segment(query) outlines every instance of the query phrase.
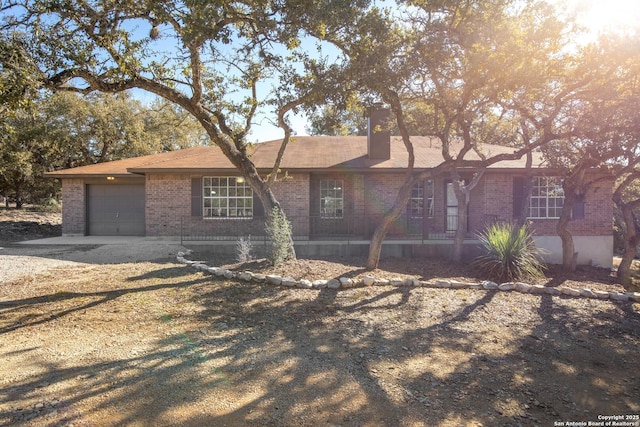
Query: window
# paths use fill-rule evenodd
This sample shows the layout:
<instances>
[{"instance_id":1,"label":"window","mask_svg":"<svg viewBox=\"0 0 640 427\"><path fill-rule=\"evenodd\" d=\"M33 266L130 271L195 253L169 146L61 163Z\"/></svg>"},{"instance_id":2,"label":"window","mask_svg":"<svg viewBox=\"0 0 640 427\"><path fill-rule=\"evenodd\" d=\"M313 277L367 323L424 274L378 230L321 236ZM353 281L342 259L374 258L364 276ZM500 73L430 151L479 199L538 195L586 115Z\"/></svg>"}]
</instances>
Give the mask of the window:
<instances>
[{"instance_id":1,"label":"window","mask_svg":"<svg viewBox=\"0 0 640 427\"><path fill-rule=\"evenodd\" d=\"M203 182L203 216L206 218L244 218L253 216L253 195L252 190L242 177L204 177Z\"/></svg>"},{"instance_id":2,"label":"window","mask_svg":"<svg viewBox=\"0 0 640 427\"><path fill-rule=\"evenodd\" d=\"M343 218L343 202L344 204L343 195L343 180L338 180L328 179L326 180L320 180L320 212L321 218Z\"/></svg>"},{"instance_id":3,"label":"window","mask_svg":"<svg viewBox=\"0 0 640 427\"><path fill-rule=\"evenodd\" d=\"M425 214L429 217L433 217L433 210L434 188L432 180L427 180L425 183L421 182L415 184L411 191L411 194L408 206L408 213L410 218L415 219L423 218Z\"/></svg>"},{"instance_id":4,"label":"window","mask_svg":"<svg viewBox=\"0 0 640 427\"><path fill-rule=\"evenodd\" d=\"M561 179L554 177L534 177L533 182L532 193L530 201L529 214L529 218L559 218L564 204L564 193Z\"/></svg>"}]
</instances>

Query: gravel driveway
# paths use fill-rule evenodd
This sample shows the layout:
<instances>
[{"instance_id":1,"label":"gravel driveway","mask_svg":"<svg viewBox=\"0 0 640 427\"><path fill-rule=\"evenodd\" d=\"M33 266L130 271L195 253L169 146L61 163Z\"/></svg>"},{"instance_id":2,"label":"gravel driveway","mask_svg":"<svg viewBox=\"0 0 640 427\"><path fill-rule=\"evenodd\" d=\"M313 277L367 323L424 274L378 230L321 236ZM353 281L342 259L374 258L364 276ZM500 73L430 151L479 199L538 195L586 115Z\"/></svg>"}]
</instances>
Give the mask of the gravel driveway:
<instances>
[{"instance_id":1,"label":"gravel driveway","mask_svg":"<svg viewBox=\"0 0 640 427\"><path fill-rule=\"evenodd\" d=\"M84 264L117 264L150 261L166 262L175 260L176 253L185 248L175 242L144 241L131 244L77 245L32 245L14 244L4 247L0 247L0 283L6 283L28 275L35 275L54 268Z\"/></svg>"}]
</instances>

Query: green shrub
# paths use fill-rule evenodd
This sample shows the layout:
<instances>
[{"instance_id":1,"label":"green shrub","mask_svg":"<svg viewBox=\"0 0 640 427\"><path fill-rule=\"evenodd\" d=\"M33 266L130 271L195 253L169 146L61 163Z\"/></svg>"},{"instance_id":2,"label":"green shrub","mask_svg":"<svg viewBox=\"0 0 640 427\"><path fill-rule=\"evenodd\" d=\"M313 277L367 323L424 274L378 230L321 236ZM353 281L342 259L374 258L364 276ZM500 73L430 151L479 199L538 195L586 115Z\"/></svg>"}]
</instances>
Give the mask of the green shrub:
<instances>
[{"instance_id":1,"label":"green shrub","mask_svg":"<svg viewBox=\"0 0 640 427\"><path fill-rule=\"evenodd\" d=\"M277 208L273 208L269 220L266 225L265 230L272 244L271 253L269 259L274 266L283 262L290 258L291 254L290 245L291 225L282 212Z\"/></svg>"},{"instance_id":2,"label":"green shrub","mask_svg":"<svg viewBox=\"0 0 640 427\"><path fill-rule=\"evenodd\" d=\"M509 281L540 278L544 276L544 266L540 260L541 250L536 247L528 224L518 228L512 224L506 223L494 223L486 228L478 237L486 253L476 258L471 264L489 279L500 281Z\"/></svg>"}]
</instances>

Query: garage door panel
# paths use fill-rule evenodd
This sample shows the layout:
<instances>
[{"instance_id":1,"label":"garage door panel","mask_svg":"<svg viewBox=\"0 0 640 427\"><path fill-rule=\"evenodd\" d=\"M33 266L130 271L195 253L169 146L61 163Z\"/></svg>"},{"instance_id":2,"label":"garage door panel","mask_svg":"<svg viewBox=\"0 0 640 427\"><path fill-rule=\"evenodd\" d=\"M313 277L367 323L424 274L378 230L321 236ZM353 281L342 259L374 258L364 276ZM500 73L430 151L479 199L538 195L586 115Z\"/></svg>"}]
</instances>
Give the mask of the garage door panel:
<instances>
[{"instance_id":1,"label":"garage door panel","mask_svg":"<svg viewBox=\"0 0 640 427\"><path fill-rule=\"evenodd\" d=\"M145 235L145 230L144 214L145 202L144 184L131 184L111 185L95 184L87 186L87 210L88 234L93 235Z\"/></svg>"}]
</instances>

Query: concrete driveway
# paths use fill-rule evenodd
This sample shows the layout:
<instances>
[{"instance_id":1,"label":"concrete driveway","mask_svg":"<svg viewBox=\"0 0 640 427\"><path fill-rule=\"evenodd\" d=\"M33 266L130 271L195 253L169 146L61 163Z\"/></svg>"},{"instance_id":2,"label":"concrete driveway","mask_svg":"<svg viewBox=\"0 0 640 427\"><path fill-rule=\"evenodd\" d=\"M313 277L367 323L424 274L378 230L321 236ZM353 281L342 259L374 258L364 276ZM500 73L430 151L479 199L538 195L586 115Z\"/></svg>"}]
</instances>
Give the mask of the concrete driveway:
<instances>
[{"instance_id":1,"label":"concrete driveway","mask_svg":"<svg viewBox=\"0 0 640 427\"><path fill-rule=\"evenodd\" d=\"M184 249L179 240L169 239L156 239L140 237L109 237L87 236L68 237L64 236L15 243L4 247L0 247L0 283L6 283L26 275L34 275L50 269L80 264L114 264L144 262L173 262L178 252Z\"/></svg>"}]
</instances>

